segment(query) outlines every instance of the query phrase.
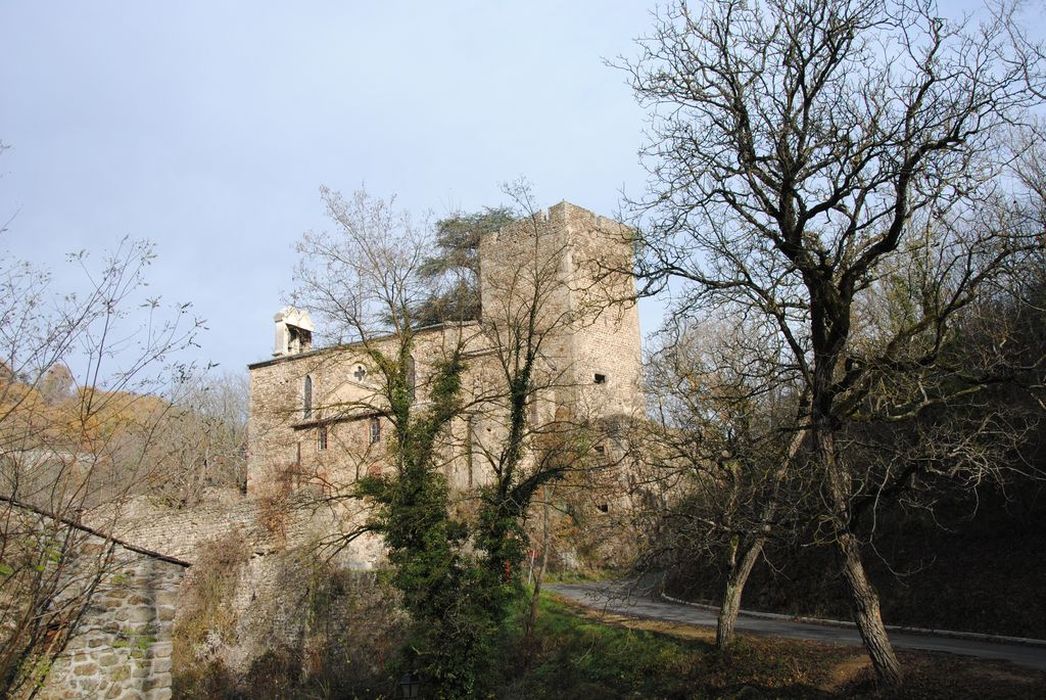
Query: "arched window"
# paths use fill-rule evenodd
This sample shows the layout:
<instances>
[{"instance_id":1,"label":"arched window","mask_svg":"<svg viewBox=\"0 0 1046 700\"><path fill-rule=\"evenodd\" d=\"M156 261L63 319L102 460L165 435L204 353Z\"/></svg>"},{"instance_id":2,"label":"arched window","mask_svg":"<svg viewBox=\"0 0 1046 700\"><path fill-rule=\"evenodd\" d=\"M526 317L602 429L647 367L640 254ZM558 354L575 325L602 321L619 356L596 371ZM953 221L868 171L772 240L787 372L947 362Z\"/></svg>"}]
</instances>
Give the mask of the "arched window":
<instances>
[{"instance_id":1,"label":"arched window","mask_svg":"<svg viewBox=\"0 0 1046 700\"><path fill-rule=\"evenodd\" d=\"M410 399L413 401L416 395L416 370L414 356L410 356L407 358L406 369L406 383Z\"/></svg>"},{"instance_id":2,"label":"arched window","mask_svg":"<svg viewBox=\"0 0 1046 700\"><path fill-rule=\"evenodd\" d=\"M312 417L313 382L311 376L306 376L304 381L303 392L303 418L308 419Z\"/></svg>"}]
</instances>

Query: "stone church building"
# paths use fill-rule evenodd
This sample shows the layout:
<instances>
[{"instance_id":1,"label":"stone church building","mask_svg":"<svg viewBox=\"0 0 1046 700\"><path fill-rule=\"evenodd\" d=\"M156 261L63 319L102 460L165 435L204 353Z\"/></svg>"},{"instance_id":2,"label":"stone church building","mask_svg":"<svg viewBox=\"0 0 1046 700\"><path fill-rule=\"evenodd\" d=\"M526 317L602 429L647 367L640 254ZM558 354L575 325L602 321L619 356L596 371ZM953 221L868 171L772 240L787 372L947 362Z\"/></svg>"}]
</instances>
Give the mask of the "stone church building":
<instances>
[{"instance_id":1,"label":"stone church building","mask_svg":"<svg viewBox=\"0 0 1046 700\"><path fill-rule=\"evenodd\" d=\"M409 375L416 402L425 403L434 365L456 349L466 361L463 389L467 410L450 425L441 465L452 488L466 489L485 483L506 424L504 364L513 350L528 337L540 339L539 365L528 409L528 424L536 427L565 417L602 421L642 413L640 332L631 272L632 250L629 229L566 201L482 237L479 248L481 319L422 328L415 331ZM251 386L247 486L249 496L308 487L328 494L341 492L359 476L387 469L386 447L391 435L382 377L372 361L373 352L396 353L397 337L387 337L322 348L312 347L313 323L307 312L289 307L275 315L275 344L271 358L249 366Z\"/></svg>"}]
</instances>

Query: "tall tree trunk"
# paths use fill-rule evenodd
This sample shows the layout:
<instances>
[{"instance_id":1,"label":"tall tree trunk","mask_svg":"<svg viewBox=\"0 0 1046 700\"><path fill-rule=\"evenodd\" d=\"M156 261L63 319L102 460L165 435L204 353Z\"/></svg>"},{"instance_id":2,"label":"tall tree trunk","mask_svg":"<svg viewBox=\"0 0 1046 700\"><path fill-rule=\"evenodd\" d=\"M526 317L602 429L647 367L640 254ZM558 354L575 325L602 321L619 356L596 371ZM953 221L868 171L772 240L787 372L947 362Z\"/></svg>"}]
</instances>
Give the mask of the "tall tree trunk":
<instances>
[{"instance_id":1,"label":"tall tree trunk","mask_svg":"<svg viewBox=\"0 0 1046 700\"><path fill-rule=\"evenodd\" d=\"M716 645L721 650L726 648L734 641L736 621L739 614L742 595L749 576L762 550L766 538L760 535L748 547L739 562L736 555L738 546L732 547L731 560L731 569L724 590L722 603L717 620Z\"/></svg>"},{"instance_id":2,"label":"tall tree trunk","mask_svg":"<svg viewBox=\"0 0 1046 700\"><path fill-rule=\"evenodd\" d=\"M542 535L540 564L534 575L534 583L524 630L524 652L527 665L532 657L534 643L534 635L538 614L542 584L548 561L548 551L550 543L550 523L549 486L542 486L543 500Z\"/></svg>"},{"instance_id":3,"label":"tall tree trunk","mask_svg":"<svg viewBox=\"0 0 1046 700\"><path fill-rule=\"evenodd\" d=\"M849 507L852 491L850 478L836 458L833 436L829 430L821 429L818 433L817 445L820 459L826 470L830 490L836 545L842 557L844 578L850 591L855 621L876 673L879 684L884 688L891 689L901 687L903 680L902 668L896 656L882 620L878 594L867 576L860 554L858 541L850 529Z\"/></svg>"},{"instance_id":4,"label":"tall tree trunk","mask_svg":"<svg viewBox=\"0 0 1046 700\"><path fill-rule=\"evenodd\" d=\"M867 576L861 559L856 538L847 532L837 535L837 545L843 557L843 573L851 594L856 624L874 667L880 685L886 688L897 688L903 684L903 672L889 639L881 616L879 598L877 593Z\"/></svg>"},{"instance_id":5,"label":"tall tree trunk","mask_svg":"<svg viewBox=\"0 0 1046 700\"><path fill-rule=\"evenodd\" d=\"M536 625L538 614L543 577L544 575L547 562L547 549L543 548L540 566L536 574L525 627L524 646L528 659L529 659L533 644L534 632Z\"/></svg>"},{"instance_id":6,"label":"tall tree trunk","mask_svg":"<svg viewBox=\"0 0 1046 700\"><path fill-rule=\"evenodd\" d=\"M721 607L717 620L716 646L720 649L724 649L734 641L736 621L740 611L741 598L751 572L762 551L767 539L765 533L769 531L773 519L777 511L780 485L787 476L808 435L808 429L804 428L794 433L785 457L772 476L773 489L760 518L759 531L738 563L737 556L738 546L732 546L729 561L730 573L724 588Z\"/></svg>"}]
</instances>

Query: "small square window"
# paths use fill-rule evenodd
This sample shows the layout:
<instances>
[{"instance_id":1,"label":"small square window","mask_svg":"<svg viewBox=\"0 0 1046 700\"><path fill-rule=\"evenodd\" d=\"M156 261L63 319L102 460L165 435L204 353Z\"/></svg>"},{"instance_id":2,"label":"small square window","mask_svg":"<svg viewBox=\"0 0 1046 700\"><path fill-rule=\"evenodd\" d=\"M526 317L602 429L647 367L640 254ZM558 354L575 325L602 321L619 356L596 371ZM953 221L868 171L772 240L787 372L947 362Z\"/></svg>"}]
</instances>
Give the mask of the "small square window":
<instances>
[{"instance_id":1,"label":"small square window","mask_svg":"<svg viewBox=\"0 0 1046 700\"><path fill-rule=\"evenodd\" d=\"M600 373L595 373L593 378L594 384L601 385L606 384L607 380L607 375Z\"/></svg>"},{"instance_id":2,"label":"small square window","mask_svg":"<svg viewBox=\"0 0 1046 700\"><path fill-rule=\"evenodd\" d=\"M597 510L598 510L602 513L608 513L609 511L609 504L605 503L602 503L597 505Z\"/></svg>"},{"instance_id":3,"label":"small square window","mask_svg":"<svg viewBox=\"0 0 1046 700\"><path fill-rule=\"evenodd\" d=\"M604 445L595 445L594 448L595 452L600 455L604 455L606 450Z\"/></svg>"}]
</instances>

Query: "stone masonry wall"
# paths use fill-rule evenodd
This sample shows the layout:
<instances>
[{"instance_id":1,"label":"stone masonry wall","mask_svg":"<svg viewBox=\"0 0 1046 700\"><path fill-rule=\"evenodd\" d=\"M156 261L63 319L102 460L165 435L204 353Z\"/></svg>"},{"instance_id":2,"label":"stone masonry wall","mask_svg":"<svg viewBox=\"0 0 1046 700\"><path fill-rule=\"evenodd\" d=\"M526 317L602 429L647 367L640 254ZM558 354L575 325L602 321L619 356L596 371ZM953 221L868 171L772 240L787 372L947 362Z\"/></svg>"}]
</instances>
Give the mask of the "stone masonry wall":
<instances>
[{"instance_id":1,"label":"stone masonry wall","mask_svg":"<svg viewBox=\"0 0 1046 700\"><path fill-rule=\"evenodd\" d=\"M41 698L97 698L161 700L171 697L172 630L180 584L185 570L185 565L159 559L117 546L112 570L101 582L75 634L51 667Z\"/></svg>"},{"instance_id":2,"label":"stone masonry wall","mask_svg":"<svg viewBox=\"0 0 1046 700\"><path fill-rule=\"evenodd\" d=\"M119 513L100 511L91 514L99 523L111 519L120 536L141 546L175 554L193 564L184 582L178 617L179 625L191 618L190 629L202 623L216 625L203 639L189 638L183 629L176 641L180 646L175 657L183 678L191 665L208 664L216 660L236 678L248 677L254 664L271 652L301 649L307 638L310 616L308 607L315 576L328 577L334 572L365 576L367 570L380 565L385 557L383 541L374 534L364 534L347 543L338 539L339 534L351 531L360 521L360 514L349 511L354 503L334 504L318 500L306 489L281 497L241 497L238 501L208 502L186 510L158 509L145 499L124 504ZM215 561L216 551L239 563L226 569L235 577L228 597L221 601L223 615L201 621L192 601L211 595L208 581L228 567ZM217 618L234 621L231 628L225 629Z\"/></svg>"},{"instance_id":3,"label":"stone masonry wall","mask_svg":"<svg viewBox=\"0 0 1046 700\"><path fill-rule=\"evenodd\" d=\"M194 563L203 544L218 540L235 530L242 538L251 556L260 557L298 547L322 546L325 540L333 540L338 533L350 531L359 520L359 516L347 510L351 505L334 505L317 502L306 491L284 497L244 497L234 503L205 503L185 510L159 509L147 502L127 506L111 527L117 536L144 548L159 551L190 563ZM354 569L370 568L382 560L383 546L377 537L364 535L339 550L336 560L339 565ZM89 516L91 522L98 527L113 515L99 511ZM315 556L327 556L324 551Z\"/></svg>"},{"instance_id":4,"label":"stone masonry wall","mask_svg":"<svg viewBox=\"0 0 1046 700\"><path fill-rule=\"evenodd\" d=\"M63 588L50 605L55 610L82 608L82 613L63 649L48 666L37 665L38 682L22 686L16 698L36 697L46 700L86 698L163 700L171 697L172 632L180 586L187 567L186 563L115 541L73 523L68 523L25 508L23 513L38 520L44 527L67 533L75 543L63 564Z\"/></svg>"},{"instance_id":5,"label":"stone masonry wall","mask_svg":"<svg viewBox=\"0 0 1046 700\"><path fill-rule=\"evenodd\" d=\"M569 264L569 282L577 319L571 338L572 345L571 360L575 380L581 389L577 398L579 408L590 415L605 416L635 416L643 413L641 338L637 306L633 301L635 285L631 271L632 263L631 232L619 223L564 202L562 217L570 247ZM603 384L594 383L597 372L604 377Z\"/></svg>"},{"instance_id":6,"label":"stone masonry wall","mask_svg":"<svg viewBox=\"0 0 1046 700\"><path fill-rule=\"evenodd\" d=\"M358 478L386 467L386 450L392 427L382 414L386 405L378 372L359 343L282 357L251 365L251 387L247 487L248 495L267 496L284 489L310 484L331 492L341 492ZM420 331L413 337L417 401L423 403L428 393L428 382L434 373L434 364L447 356L459 343L472 349L482 346L475 323ZM388 354L395 354L395 338L373 340L372 347ZM304 398L306 376L311 382L311 406L306 410ZM380 423L380 438L374 443L371 439L371 420Z\"/></svg>"},{"instance_id":7,"label":"stone masonry wall","mask_svg":"<svg viewBox=\"0 0 1046 700\"><path fill-rule=\"evenodd\" d=\"M484 237L480 245L483 319L496 321L509 317L519 305L513 294L525 302L537 289L541 311L537 326L549 328L549 337L544 341L545 355L558 372L559 403L570 406L576 415L595 417L636 414L642 410L640 379L642 368L638 311L633 301L635 286L631 272L632 252L629 230L619 223L564 201ZM596 384L597 373L603 380Z\"/></svg>"}]
</instances>

